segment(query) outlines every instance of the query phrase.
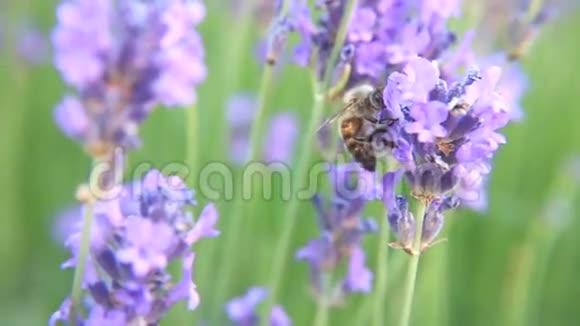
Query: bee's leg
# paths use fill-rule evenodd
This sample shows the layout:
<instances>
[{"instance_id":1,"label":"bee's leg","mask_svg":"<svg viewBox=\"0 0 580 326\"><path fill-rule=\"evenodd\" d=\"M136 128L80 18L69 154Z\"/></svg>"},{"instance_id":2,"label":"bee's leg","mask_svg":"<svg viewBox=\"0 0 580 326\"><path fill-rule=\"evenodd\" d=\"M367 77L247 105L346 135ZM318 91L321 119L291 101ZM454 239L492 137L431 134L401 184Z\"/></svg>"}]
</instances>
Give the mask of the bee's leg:
<instances>
[{"instance_id":1,"label":"bee's leg","mask_svg":"<svg viewBox=\"0 0 580 326\"><path fill-rule=\"evenodd\" d=\"M382 138L379 139L382 143L382 145L391 148L395 148L397 144L393 141L380 136L387 133L389 129L385 128L378 128L372 132L368 137L367 141L371 143L373 143L377 136Z\"/></svg>"},{"instance_id":2,"label":"bee's leg","mask_svg":"<svg viewBox=\"0 0 580 326\"><path fill-rule=\"evenodd\" d=\"M378 120L378 124L383 125L389 126L393 126L399 119L395 118L383 118Z\"/></svg>"},{"instance_id":3,"label":"bee's leg","mask_svg":"<svg viewBox=\"0 0 580 326\"><path fill-rule=\"evenodd\" d=\"M345 141L345 145L356 161L360 163L366 171L374 172L376 167L376 157L373 150L372 146L369 142L355 138L350 138Z\"/></svg>"},{"instance_id":4,"label":"bee's leg","mask_svg":"<svg viewBox=\"0 0 580 326\"><path fill-rule=\"evenodd\" d=\"M373 124L377 124L380 123L380 120L376 119L372 117L364 117L364 119Z\"/></svg>"}]
</instances>

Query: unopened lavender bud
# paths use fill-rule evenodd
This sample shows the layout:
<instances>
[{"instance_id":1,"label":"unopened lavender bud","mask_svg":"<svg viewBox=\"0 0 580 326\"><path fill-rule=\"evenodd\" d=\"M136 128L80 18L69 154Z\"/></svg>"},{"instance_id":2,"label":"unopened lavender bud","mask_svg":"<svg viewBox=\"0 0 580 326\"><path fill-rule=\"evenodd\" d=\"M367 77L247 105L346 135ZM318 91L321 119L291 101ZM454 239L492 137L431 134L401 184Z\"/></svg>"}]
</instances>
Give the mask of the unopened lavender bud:
<instances>
[{"instance_id":1,"label":"unopened lavender bud","mask_svg":"<svg viewBox=\"0 0 580 326\"><path fill-rule=\"evenodd\" d=\"M387 218L391 228L397 237L398 244L403 248L412 248L415 235L415 219L412 213L409 212L408 203L407 199L402 196L397 196L396 201L396 207L388 212Z\"/></svg>"},{"instance_id":2,"label":"unopened lavender bud","mask_svg":"<svg viewBox=\"0 0 580 326\"><path fill-rule=\"evenodd\" d=\"M439 210L439 203L433 202L429 207L424 217L422 234L421 235L421 250L428 248L434 240L439 234L442 229L444 222L444 218L443 214Z\"/></svg>"},{"instance_id":3,"label":"unopened lavender bud","mask_svg":"<svg viewBox=\"0 0 580 326\"><path fill-rule=\"evenodd\" d=\"M417 198L427 203L435 199L441 198L443 194L453 189L457 181L455 176L452 170L445 169L443 166L435 163L424 163L416 168L414 171L407 171L406 174L407 179L412 190L412 194Z\"/></svg>"}]
</instances>

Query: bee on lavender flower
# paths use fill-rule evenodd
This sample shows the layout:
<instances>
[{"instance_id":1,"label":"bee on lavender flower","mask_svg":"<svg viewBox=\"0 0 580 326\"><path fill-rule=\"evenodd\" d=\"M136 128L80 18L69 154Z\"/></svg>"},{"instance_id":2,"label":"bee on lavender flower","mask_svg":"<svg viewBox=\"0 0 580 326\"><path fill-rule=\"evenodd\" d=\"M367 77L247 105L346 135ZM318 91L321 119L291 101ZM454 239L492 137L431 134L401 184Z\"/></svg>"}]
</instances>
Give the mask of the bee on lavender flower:
<instances>
[{"instance_id":1,"label":"bee on lavender flower","mask_svg":"<svg viewBox=\"0 0 580 326\"><path fill-rule=\"evenodd\" d=\"M389 129L394 126L398 119L382 117L381 114L385 107L383 99L383 87L376 88L366 84L362 84L346 92L343 99L345 106L339 111L327 119L318 130L340 118L339 128L339 132L346 148L357 162L361 164L364 169L371 172L375 171L378 156L386 150L392 149L396 147L394 140L389 138Z\"/></svg>"}]
</instances>

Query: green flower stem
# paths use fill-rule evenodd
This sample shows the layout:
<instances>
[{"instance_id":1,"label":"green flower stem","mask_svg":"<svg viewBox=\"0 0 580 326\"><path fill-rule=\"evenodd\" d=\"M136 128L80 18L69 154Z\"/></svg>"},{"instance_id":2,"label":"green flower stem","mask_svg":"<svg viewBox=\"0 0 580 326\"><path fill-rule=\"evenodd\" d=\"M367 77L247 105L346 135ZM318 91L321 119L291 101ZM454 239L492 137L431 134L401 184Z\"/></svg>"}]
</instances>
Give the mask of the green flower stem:
<instances>
[{"instance_id":1,"label":"green flower stem","mask_svg":"<svg viewBox=\"0 0 580 326\"><path fill-rule=\"evenodd\" d=\"M265 130L265 126L268 114L268 108L274 85L274 65L270 64L266 64L263 71L261 79L256 116L251 128L250 147L250 162L259 160L261 156L263 143L263 137ZM243 217L244 205L242 194L239 194L235 200L232 211L236 215L232 217L224 234L228 236L225 239L224 252L229 253L234 252L240 241ZM221 259L218 265L223 272L221 276L217 278L218 282L215 291L214 307L219 306L225 299L229 285L233 278L234 265L236 260L224 254ZM285 15L290 0L285 0L282 5L281 16ZM213 310L217 313L219 311Z\"/></svg>"},{"instance_id":2,"label":"green flower stem","mask_svg":"<svg viewBox=\"0 0 580 326\"><path fill-rule=\"evenodd\" d=\"M199 147L199 115L198 108L194 105L192 105L186 109L186 132L187 138L186 145L187 143L186 154L186 165L189 169L189 173L193 178L191 185L193 187L197 183L199 158L198 159Z\"/></svg>"},{"instance_id":3,"label":"green flower stem","mask_svg":"<svg viewBox=\"0 0 580 326\"><path fill-rule=\"evenodd\" d=\"M386 219L386 209L381 209L382 215L379 216L380 224L380 230L377 255L377 276L375 295L373 301L373 326L381 326L385 325L384 317L385 307L385 302L387 290L388 253L389 229Z\"/></svg>"},{"instance_id":4,"label":"green flower stem","mask_svg":"<svg viewBox=\"0 0 580 326\"><path fill-rule=\"evenodd\" d=\"M257 114L252 127L250 161L255 161L260 159L264 127L267 115L267 102L272 92L273 84L273 67L270 65L266 65L263 72ZM224 233L226 237L224 241L224 253L231 253L235 252L240 243L242 224L243 220L244 202L242 194L238 194L235 199L231 212L235 214L230 220ZM231 282L236 260L231 258L229 255L223 254L218 265L222 271L221 276L216 278L218 281L215 290L216 295L215 306L218 306L224 300L229 286Z\"/></svg>"},{"instance_id":5,"label":"green flower stem","mask_svg":"<svg viewBox=\"0 0 580 326\"><path fill-rule=\"evenodd\" d=\"M409 260L409 266L407 272L403 301L403 306L401 318L399 325L402 326L410 326L410 321L412 308L419 261L421 253L421 241L424 217L426 210L427 204L420 200L416 208L414 216L416 221L415 230L415 235L413 245L413 249L414 253Z\"/></svg>"},{"instance_id":6,"label":"green flower stem","mask_svg":"<svg viewBox=\"0 0 580 326\"><path fill-rule=\"evenodd\" d=\"M289 204L283 219L282 233L278 242L274 250L274 260L271 265L269 286L270 294L266 302L265 309L266 313L269 313L277 296L288 254L294 228L296 223L298 207L298 200L292 200ZM315 99L312 114L303 142L300 146L301 150L295 170L295 180L301 185L308 173L308 164L311 160L312 154L312 149L311 147L315 140L315 132L322 117L324 104L324 95L317 91L314 97ZM263 325L267 324L264 317L262 319Z\"/></svg>"},{"instance_id":7,"label":"green flower stem","mask_svg":"<svg viewBox=\"0 0 580 326\"><path fill-rule=\"evenodd\" d=\"M307 177L309 164L312 157L312 145L315 141L316 133L323 115L326 96L326 92L329 88L330 81L332 77L332 71L345 40L347 29L358 0L349 0L346 6L345 14L340 24L330 58L327 63L325 71L325 75L322 83L312 74L312 80L314 100L311 116L300 147L300 151L294 171L295 179L295 185L301 186ZM290 245L296 222L299 205L299 201L293 199L288 205L286 212L283 219L282 233L279 241L274 250L274 260L271 266L271 278L268 284L270 292L266 302L264 310L268 315L273 306L276 299L285 266L289 253ZM266 326L268 322L266 318L261 318L261 325Z\"/></svg>"},{"instance_id":8,"label":"green flower stem","mask_svg":"<svg viewBox=\"0 0 580 326\"><path fill-rule=\"evenodd\" d=\"M520 326L533 324L533 322L539 320L538 311L542 311L540 301L545 278L550 266L550 259L554 253L556 244L560 233L550 228L539 218L532 223L526 240L515 249L513 253L512 263L510 266L510 273L506 273L505 290L507 300L504 305L504 309L503 313L507 324L515 326Z\"/></svg>"},{"instance_id":9,"label":"green flower stem","mask_svg":"<svg viewBox=\"0 0 580 326\"><path fill-rule=\"evenodd\" d=\"M324 273L322 277L322 294L318 302L316 314L314 319L313 326L328 326L329 308L329 299L331 287L331 283L332 279L331 275Z\"/></svg>"},{"instance_id":10,"label":"green flower stem","mask_svg":"<svg viewBox=\"0 0 580 326\"><path fill-rule=\"evenodd\" d=\"M449 318L448 314L449 310L449 281L448 277L450 272L449 267L449 258L450 244L439 244L429 249L429 258L424 260L423 268L429 271L421 280L417 291L418 301L422 306L420 318L414 321L420 325L424 324L445 326L449 324ZM457 218L455 215L456 211L447 211L445 214L445 225L443 229L438 239L451 238L453 228Z\"/></svg>"},{"instance_id":11,"label":"green flower stem","mask_svg":"<svg viewBox=\"0 0 580 326\"><path fill-rule=\"evenodd\" d=\"M332 48L330 56L325 69L323 81L324 90L325 92L330 89L331 80L333 76L334 68L343 46L346 36L350 22L354 13L354 10L358 4L358 0L348 0L345 9L344 15L339 27L333 48Z\"/></svg>"},{"instance_id":12,"label":"green flower stem","mask_svg":"<svg viewBox=\"0 0 580 326\"><path fill-rule=\"evenodd\" d=\"M240 73L242 70L242 60L245 56L244 51L244 46L250 36L253 24L253 17L252 12L257 0L249 0L247 1L241 1L238 15L235 19L231 20L232 25L222 37L221 46L226 49L224 63L217 67L220 86L225 97L231 96L237 87L240 80ZM221 292L213 291L214 295L211 304L202 304L201 316L196 315L196 318L203 320L209 320L214 321L213 317L222 312L221 306L222 302L216 300L222 300L226 294ZM228 271L221 269L216 269L218 258L214 258L212 263L200 264L198 268L199 272L200 278L206 280L212 279L223 280L222 275ZM213 243L201 244L203 253L199 256L210 257L221 257L218 253L219 242L211 242ZM229 131L223 123L217 125L218 130L212 134L216 137L220 137L215 144L224 144ZM226 243L231 233L235 235L237 230L231 224L240 219L239 215L233 217L228 223L230 226L227 231L223 233ZM190 135L188 139L188 148L196 147L199 142ZM223 110L218 110L216 120L226 121L223 117ZM222 147L217 146L214 150L220 153L219 157L223 157L224 152ZM219 9L216 4L215 10L225 11L232 8L226 7L224 3ZM224 108L225 103L218 99L214 104ZM222 289L226 284L216 283L217 289ZM195 137L201 137L197 133ZM217 278L216 273L221 274Z\"/></svg>"},{"instance_id":13,"label":"green flower stem","mask_svg":"<svg viewBox=\"0 0 580 326\"><path fill-rule=\"evenodd\" d=\"M82 283L84 275L85 275L86 263L89 253L90 235L93 219L94 199L90 198L84 205L85 208L83 218L81 241L79 251L77 257L77 265L75 269L71 294L72 301L71 310L71 318L75 318L77 312L80 308L82 293ZM76 324L76 320L73 320L73 325Z\"/></svg>"}]
</instances>

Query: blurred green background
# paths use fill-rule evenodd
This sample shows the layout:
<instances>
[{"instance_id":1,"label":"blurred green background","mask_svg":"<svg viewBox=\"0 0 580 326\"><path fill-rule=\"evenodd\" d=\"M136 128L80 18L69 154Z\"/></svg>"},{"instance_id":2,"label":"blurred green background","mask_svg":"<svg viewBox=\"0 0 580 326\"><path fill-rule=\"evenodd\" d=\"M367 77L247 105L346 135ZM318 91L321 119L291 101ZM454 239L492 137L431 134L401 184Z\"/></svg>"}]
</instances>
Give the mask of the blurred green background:
<instances>
[{"instance_id":1,"label":"blurred green background","mask_svg":"<svg viewBox=\"0 0 580 326\"><path fill-rule=\"evenodd\" d=\"M445 232L450 242L431 249L421 263L414 317L414 325L580 325L580 249L580 232L579 196L558 189L565 160L580 149L580 63L579 18L577 14L558 19L545 28L530 54L522 61L530 77L530 86L524 101L527 119L506 128L508 143L499 152L489 184L489 211L483 215L463 210L448 218ZM42 325L70 290L72 271L60 271L59 265L69 254L54 238L55 216L74 203L73 195L77 185L86 179L89 161L77 144L65 138L53 123L52 110L66 89L50 62L42 65L29 65L21 61L10 47L10 37L4 37L0 49L0 279L0 320L3 325ZM260 35L258 26L253 26L246 40L242 31L231 28L232 16L217 2L211 2L206 20L200 28L206 43L209 78L199 89L200 130L197 142L203 144L201 163L224 159L226 135L223 123L224 103L234 91L258 89L260 69L254 57L256 41ZM197 321L210 315L208 311L223 308L214 305L215 271L220 271L222 256L235 260L228 296L240 295L250 286L265 285L274 242L279 238L284 203L273 201L260 204L259 216L245 216L241 236L242 242L234 252L223 252L221 247L227 234L208 240L198 248L196 282L201 290L202 306L190 316ZM156 165L183 160L187 143L183 110L156 110L141 129L144 146L131 155L130 163L148 161ZM310 325L315 306L309 297L306 263L289 262L279 300L287 309L295 325ZM304 120L309 116L310 94L305 71L291 67L278 74L270 113L280 108L292 109ZM53 27L56 1L5 1L0 4L0 25L7 31L19 21L32 21L46 33ZM365 325L372 297L355 294L344 306L333 311L331 325ZM388 299L385 307L387 318L394 321L398 318L400 282L407 257L402 252L390 252ZM313 208L306 201L302 206L292 246L293 251L318 234ZM548 211L549 219L542 219L547 203L556 195L565 196L573 206L569 216L560 216L557 210ZM376 264L377 235L364 240L372 270ZM232 215L230 203L217 203L221 214L220 229L225 229ZM377 205L370 205L369 216L379 211ZM239 68L232 67L232 62L243 62Z\"/></svg>"}]
</instances>

